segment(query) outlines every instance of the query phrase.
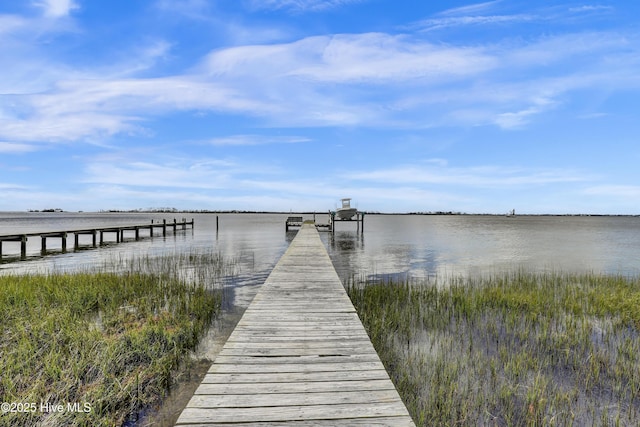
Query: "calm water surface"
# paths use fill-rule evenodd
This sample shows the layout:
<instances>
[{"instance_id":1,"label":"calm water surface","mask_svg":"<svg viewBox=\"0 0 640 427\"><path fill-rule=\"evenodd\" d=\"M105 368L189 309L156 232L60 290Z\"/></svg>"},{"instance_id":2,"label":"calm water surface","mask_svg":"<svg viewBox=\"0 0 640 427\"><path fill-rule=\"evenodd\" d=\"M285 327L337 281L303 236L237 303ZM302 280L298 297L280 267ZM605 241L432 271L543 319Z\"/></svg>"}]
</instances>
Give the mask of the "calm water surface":
<instances>
[{"instance_id":1,"label":"calm water surface","mask_svg":"<svg viewBox=\"0 0 640 427\"><path fill-rule=\"evenodd\" d=\"M341 278L345 280L354 275L362 277L438 278L459 275L495 274L520 268L535 271L591 272L612 274L635 275L640 274L640 217L474 216L366 215L364 233L358 233L355 223L338 223L334 234L322 232L321 237ZM46 244L55 254L40 257L40 238L29 238L28 260L0 264L0 272L34 272L54 270L86 270L112 260L142 255L159 255L204 250L214 250L238 261L239 277L234 279L235 305L246 306L294 237L296 232L285 232L284 224L287 214L217 214L79 213L8 213L0 213L0 234L11 234L79 229L138 224L185 218L195 220L195 228L137 241L131 239L121 244L111 243L97 249L73 250L73 239L69 239L67 253L60 253L60 239L52 239ZM4 257L19 254L19 243L5 242L3 246ZM327 214L317 214L318 223L328 221ZM81 244L90 245L90 236L81 236ZM220 228L216 232L216 216Z\"/></svg>"}]
</instances>

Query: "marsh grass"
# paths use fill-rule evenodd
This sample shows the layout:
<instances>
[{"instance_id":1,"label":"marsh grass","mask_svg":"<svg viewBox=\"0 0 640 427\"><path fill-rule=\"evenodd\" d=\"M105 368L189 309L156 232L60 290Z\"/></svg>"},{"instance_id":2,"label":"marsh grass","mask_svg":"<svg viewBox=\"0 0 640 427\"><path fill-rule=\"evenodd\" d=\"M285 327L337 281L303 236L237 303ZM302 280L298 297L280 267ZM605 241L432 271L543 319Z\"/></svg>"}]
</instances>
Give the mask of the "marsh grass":
<instances>
[{"instance_id":1,"label":"marsh grass","mask_svg":"<svg viewBox=\"0 0 640 427\"><path fill-rule=\"evenodd\" d=\"M145 257L123 261L124 265L113 262L98 273L59 273L0 277L0 394L3 402L34 402L38 409L32 412L0 414L0 425L120 425L133 418L141 411L159 402L169 389L179 368L189 363L189 351L194 349L200 337L208 328L220 307L222 294L216 282L233 267L216 254L192 254L165 257ZM49 413L40 410L41 403L56 405L77 402L90 405L91 412L74 412L68 411Z\"/></svg>"},{"instance_id":2,"label":"marsh grass","mask_svg":"<svg viewBox=\"0 0 640 427\"><path fill-rule=\"evenodd\" d=\"M640 279L597 275L543 274L515 273L477 279L456 279L446 283L412 283L406 282L370 283L354 280L348 286L348 292L375 346L414 419L419 425L526 426L636 426L640 416Z\"/></svg>"}]
</instances>

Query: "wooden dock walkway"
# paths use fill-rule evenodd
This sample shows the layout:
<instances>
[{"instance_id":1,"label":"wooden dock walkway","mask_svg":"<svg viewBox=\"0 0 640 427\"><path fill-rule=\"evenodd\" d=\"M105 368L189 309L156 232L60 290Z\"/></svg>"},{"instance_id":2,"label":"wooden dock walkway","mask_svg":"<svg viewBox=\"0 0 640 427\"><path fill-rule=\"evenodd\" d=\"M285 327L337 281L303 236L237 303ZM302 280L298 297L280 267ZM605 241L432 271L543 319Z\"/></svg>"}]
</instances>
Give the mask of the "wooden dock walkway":
<instances>
[{"instance_id":1,"label":"wooden dock walkway","mask_svg":"<svg viewBox=\"0 0 640 427\"><path fill-rule=\"evenodd\" d=\"M377 425L414 426L413 422L373 347L347 295L313 224L304 224L251 303L178 420L176 426L243 425Z\"/></svg>"}]
</instances>

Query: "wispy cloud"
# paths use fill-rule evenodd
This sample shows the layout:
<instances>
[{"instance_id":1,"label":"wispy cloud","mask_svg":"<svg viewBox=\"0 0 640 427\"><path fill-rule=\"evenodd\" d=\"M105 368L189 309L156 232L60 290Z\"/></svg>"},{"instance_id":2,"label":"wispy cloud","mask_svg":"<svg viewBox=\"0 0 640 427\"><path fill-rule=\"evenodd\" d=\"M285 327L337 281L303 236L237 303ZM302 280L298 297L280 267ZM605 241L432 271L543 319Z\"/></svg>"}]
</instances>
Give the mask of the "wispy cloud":
<instances>
[{"instance_id":1,"label":"wispy cloud","mask_svg":"<svg viewBox=\"0 0 640 427\"><path fill-rule=\"evenodd\" d=\"M78 5L76 4L75 0L41 0L34 3L39 7L43 9L46 16L54 18L58 18L66 16L70 14L72 10L77 9Z\"/></svg>"},{"instance_id":2,"label":"wispy cloud","mask_svg":"<svg viewBox=\"0 0 640 427\"><path fill-rule=\"evenodd\" d=\"M346 178L356 180L375 182L382 182L392 184L436 184L469 187L483 187L487 188L532 186L585 181L593 178L580 172L554 169L539 170L516 167L488 166L460 167L451 167L439 161L420 164L412 164L389 168L356 172L345 174Z\"/></svg>"},{"instance_id":3,"label":"wispy cloud","mask_svg":"<svg viewBox=\"0 0 640 427\"><path fill-rule=\"evenodd\" d=\"M615 10L615 8L611 6L599 5L581 5L583 6L571 7L569 9L570 12L579 12L577 13L586 12L600 12L607 11L607 12Z\"/></svg>"},{"instance_id":4,"label":"wispy cloud","mask_svg":"<svg viewBox=\"0 0 640 427\"><path fill-rule=\"evenodd\" d=\"M362 2L367 0L246 0L245 2L250 10L261 10L263 9L278 10L282 9L297 12L304 12L308 11L315 12L334 8L344 6L349 4Z\"/></svg>"},{"instance_id":5,"label":"wispy cloud","mask_svg":"<svg viewBox=\"0 0 640 427\"><path fill-rule=\"evenodd\" d=\"M29 21L22 17L15 15L0 15L0 36L15 33L27 27Z\"/></svg>"},{"instance_id":6,"label":"wispy cloud","mask_svg":"<svg viewBox=\"0 0 640 427\"><path fill-rule=\"evenodd\" d=\"M9 183L4 183L0 182L0 188L4 191L18 191L23 192L26 190L32 190L33 188L31 187L17 184Z\"/></svg>"},{"instance_id":7,"label":"wispy cloud","mask_svg":"<svg viewBox=\"0 0 640 427\"><path fill-rule=\"evenodd\" d=\"M478 14L492 9L499 4L502 3L502 0L491 1L472 4L460 7L452 8L446 10L439 13L439 15L463 15Z\"/></svg>"},{"instance_id":8,"label":"wispy cloud","mask_svg":"<svg viewBox=\"0 0 640 427\"><path fill-rule=\"evenodd\" d=\"M422 20L411 26L422 31L431 31L454 27L469 26L494 25L499 24L515 24L536 21L538 17L527 14L518 14L514 15L494 15L472 16L447 16L438 18Z\"/></svg>"},{"instance_id":9,"label":"wispy cloud","mask_svg":"<svg viewBox=\"0 0 640 427\"><path fill-rule=\"evenodd\" d=\"M4 142L0 141L0 153L24 153L34 151L37 149L34 145L18 143Z\"/></svg>"},{"instance_id":10,"label":"wispy cloud","mask_svg":"<svg viewBox=\"0 0 640 427\"><path fill-rule=\"evenodd\" d=\"M601 185L590 187L584 190L584 194L596 196L602 196L618 198L629 199L636 203L640 198L640 186L632 185Z\"/></svg>"},{"instance_id":11,"label":"wispy cloud","mask_svg":"<svg viewBox=\"0 0 640 427\"><path fill-rule=\"evenodd\" d=\"M226 145L227 146L249 146L273 144L291 144L308 142L312 140L306 137L296 136L268 136L255 134L253 135L235 135L224 137L213 138L208 141L210 144L220 146Z\"/></svg>"},{"instance_id":12,"label":"wispy cloud","mask_svg":"<svg viewBox=\"0 0 640 427\"><path fill-rule=\"evenodd\" d=\"M223 188L228 185L229 175L224 168L214 168L210 166L198 165L183 166L166 164L158 164L146 162L132 162L124 164L117 164L102 162L89 164L86 168L87 177L83 181L90 183L99 183L105 185L118 185L136 188L148 187L153 188L179 188L210 189Z\"/></svg>"}]
</instances>

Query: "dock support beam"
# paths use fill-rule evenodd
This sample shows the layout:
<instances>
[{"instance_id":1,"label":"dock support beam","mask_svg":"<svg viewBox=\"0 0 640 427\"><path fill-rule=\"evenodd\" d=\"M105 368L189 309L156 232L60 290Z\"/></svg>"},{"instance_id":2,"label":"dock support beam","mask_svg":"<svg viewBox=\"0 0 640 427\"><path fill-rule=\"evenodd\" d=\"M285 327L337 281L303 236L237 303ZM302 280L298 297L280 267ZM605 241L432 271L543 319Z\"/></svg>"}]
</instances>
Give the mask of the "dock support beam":
<instances>
[{"instance_id":1,"label":"dock support beam","mask_svg":"<svg viewBox=\"0 0 640 427\"><path fill-rule=\"evenodd\" d=\"M61 233L57 233L43 234L41 236L41 251L42 255L45 255L47 250L46 246L46 242L47 238L56 237L58 237L62 239L61 244L63 253L67 251L67 235L66 231ZM26 252L26 247L25 250Z\"/></svg>"}]
</instances>

